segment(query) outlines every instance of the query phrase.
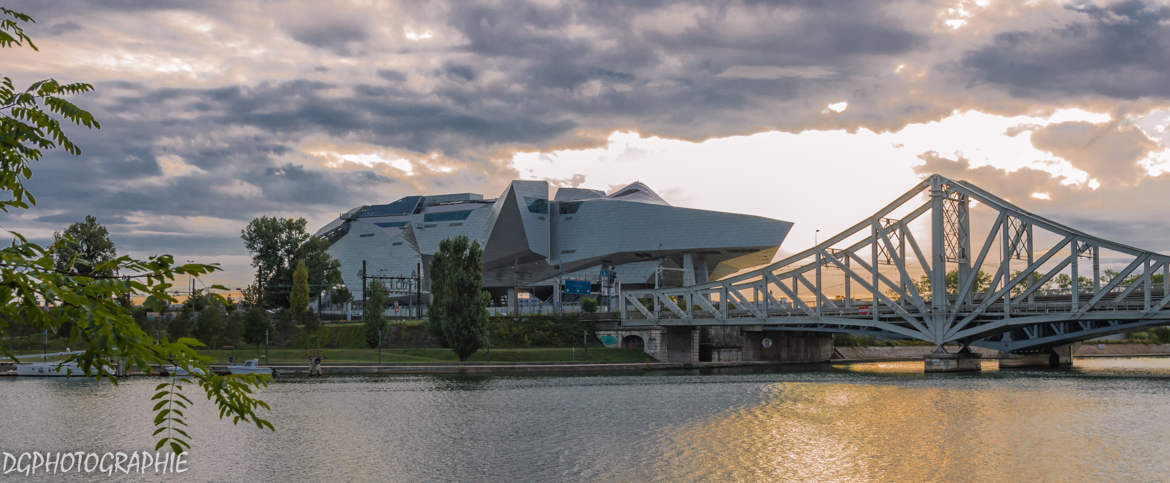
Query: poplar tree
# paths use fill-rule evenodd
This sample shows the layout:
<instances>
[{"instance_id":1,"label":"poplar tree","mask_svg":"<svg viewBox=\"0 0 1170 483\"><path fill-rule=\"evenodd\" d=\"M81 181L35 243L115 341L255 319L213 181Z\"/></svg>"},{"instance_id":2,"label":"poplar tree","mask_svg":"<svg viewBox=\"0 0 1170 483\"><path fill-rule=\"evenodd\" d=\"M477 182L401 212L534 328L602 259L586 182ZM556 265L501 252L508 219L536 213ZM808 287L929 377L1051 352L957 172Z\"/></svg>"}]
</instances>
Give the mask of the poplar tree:
<instances>
[{"instance_id":1,"label":"poplar tree","mask_svg":"<svg viewBox=\"0 0 1170 483\"><path fill-rule=\"evenodd\" d=\"M388 295L379 280L370 280L363 303L363 323L367 344L371 348L378 347L380 333L385 330L386 324L384 312L388 304Z\"/></svg>"},{"instance_id":2,"label":"poplar tree","mask_svg":"<svg viewBox=\"0 0 1170 483\"><path fill-rule=\"evenodd\" d=\"M470 241L465 235L443 240L431 263L431 286L432 300L429 306L428 321L433 331L440 333L443 340L456 354L460 360L464 361L481 347L487 325L489 294L482 289L482 249L477 241Z\"/></svg>"},{"instance_id":3,"label":"poplar tree","mask_svg":"<svg viewBox=\"0 0 1170 483\"><path fill-rule=\"evenodd\" d=\"M308 310L309 299L308 288L308 279L307 270L303 261L298 261L295 269L292 274L292 290L289 297L289 307L293 314L294 320L301 321Z\"/></svg>"}]
</instances>

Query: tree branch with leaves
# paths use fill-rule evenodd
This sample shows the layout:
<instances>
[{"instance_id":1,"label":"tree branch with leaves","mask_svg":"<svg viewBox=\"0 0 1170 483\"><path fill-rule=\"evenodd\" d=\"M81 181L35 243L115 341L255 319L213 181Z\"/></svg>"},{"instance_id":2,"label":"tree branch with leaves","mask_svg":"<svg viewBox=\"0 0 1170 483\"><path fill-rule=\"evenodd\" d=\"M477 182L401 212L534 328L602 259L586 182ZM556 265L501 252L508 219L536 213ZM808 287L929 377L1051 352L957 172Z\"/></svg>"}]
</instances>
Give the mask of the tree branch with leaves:
<instances>
[{"instance_id":1,"label":"tree branch with leaves","mask_svg":"<svg viewBox=\"0 0 1170 483\"><path fill-rule=\"evenodd\" d=\"M76 363L85 376L117 383L115 367L151 372L156 365L174 365L193 375L186 379L173 379L158 390L167 389L166 403L154 405L157 447L167 446L179 453L190 446L184 411L191 401L183 393L185 381L193 381L217 407L220 417L273 430L272 424L257 413L260 408L268 409L268 405L254 395L254 391L269 384L266 375L216 375L209 369L210 360L197 354L195 348L204 345L193 338L157 341L137 324L129 308L119 302L130 295L146 295L146 308L161 312L166 305L176 301L167 293L177 276L200 276L219 270L218 265L194 264L175 265L172 255L160 255L142 259L114 255L104 260L91 260L84 274L76 263L59 264L57 254L73 248L68 237L59 238L46 248L17 233L9 231L14 241L0 250L0 356L16 361L4 338L12 324L29 324L53 332L66 323L72 324L66 335L69 343L85 349L63 361ZM61 83L52 79L35 82L25 90L17 89L9 76L0 77L0 198L0 211L29 208L37 201L24 185L33 175L32 166L45 152L59 148L72 155L81 155L81 150L64 132L63 123L98 130L100 125L93 115L64 98L95 90L89 83ZM24 24L35 22L30 16L0 6L0 47L37 47L23 30Z\"/></svg>"}]
</instances>

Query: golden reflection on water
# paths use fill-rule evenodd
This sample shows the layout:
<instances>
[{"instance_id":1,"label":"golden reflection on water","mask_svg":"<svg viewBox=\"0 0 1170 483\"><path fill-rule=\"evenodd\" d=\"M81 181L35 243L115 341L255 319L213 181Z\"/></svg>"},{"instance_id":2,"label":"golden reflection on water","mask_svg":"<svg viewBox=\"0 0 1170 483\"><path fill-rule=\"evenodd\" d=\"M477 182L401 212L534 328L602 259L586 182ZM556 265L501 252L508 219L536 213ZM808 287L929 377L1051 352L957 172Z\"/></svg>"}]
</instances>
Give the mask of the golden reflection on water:
<instances>
[{"instance_id":1,"label":"golden reflection on water","mask_svg":"<svg viewBox=\"0 0 1170 483\"><path fill-rule=\"evenodd\" d=\"M889 362L873 362L838 364L833 364L833 369L851 372L874 374L893 374L916 375L924 375L924 363L921 361L893 361ZM990 372L999 371L999 364L997 360L981 360L981 372Z\"/></svg>"},{"instance_id":2,"label":"golden reflection on water","mask_svg":"<svg viewBox=\"0 0 1170 483\"><path fill-rule=\"evenodd\" d=\"M762 403L730 411L681 428L665 442L667 456L676 463L671 479L711 479L725 481L931 481L1091 479L1100 466L1091 462L1118 456L1111 432L1085 426L1089 414L1103 409L1071 390L1026 391L988 386L975 389L962 388L803 383L785 382L768 386Z\"/></svg>"}]
</instances>

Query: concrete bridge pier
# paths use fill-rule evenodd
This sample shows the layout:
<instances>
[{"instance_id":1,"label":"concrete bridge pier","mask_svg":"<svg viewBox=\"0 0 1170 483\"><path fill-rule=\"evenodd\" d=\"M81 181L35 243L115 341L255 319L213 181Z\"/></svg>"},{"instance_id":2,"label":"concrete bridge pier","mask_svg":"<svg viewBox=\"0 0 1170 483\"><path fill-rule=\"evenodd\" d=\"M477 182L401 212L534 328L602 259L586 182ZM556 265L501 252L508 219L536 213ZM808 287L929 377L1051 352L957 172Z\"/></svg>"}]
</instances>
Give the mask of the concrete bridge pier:
<instances>
[{"instance_id":1,"label":"concrete bridge pier","mask_svg":"<svg viewBox=\"0 0 1170 483\"><path fill-rule=\"evenodd\" d=\"M1053 347L1046 351L1018 354L1006 352L1000 352L999 366L1001 369L1008 368L1064 368L1071 367L1073 363L1073 355L1080 344L1080 342Z\"/></svg>"},{"instance_id":2,"label":"concrete bridge pier","mask_svg":"<svg viewBox=\"0 0 1170 483\"><path fill-rule=\"evenodd\" d=\"M743 360L748 361L803 362L803 363L826 362L831 359L833 351L833 342L831 334L808 332L752 331L744 330L743 335L743 345L742 354Z\"/></svg>"},{"instance_id":3,"label":"concrete bridge pier","mask_svg":"<svg viewBox=\"0 0 1170 483\"><path fill-rule=\"evenodd\" d=\"M664 332L663 337L665 345L665 362L699 362L699 354L700 328L696 326L684 326L682 327L668 327Z\"/></svg>"},{"instance_id":4,"label":"concrete bridge pier","mask_svg":"<svg viewBox=\"0 0 1170 483\"><path fill-rule=\"evenodd\" d=\"M924 356L924 369L926 373L971 372L977 372L981 371L981 355L972 351L966 346L958 352L953 353L947 352L940 346L935 351Z\"/></svg>"}]
</instances>

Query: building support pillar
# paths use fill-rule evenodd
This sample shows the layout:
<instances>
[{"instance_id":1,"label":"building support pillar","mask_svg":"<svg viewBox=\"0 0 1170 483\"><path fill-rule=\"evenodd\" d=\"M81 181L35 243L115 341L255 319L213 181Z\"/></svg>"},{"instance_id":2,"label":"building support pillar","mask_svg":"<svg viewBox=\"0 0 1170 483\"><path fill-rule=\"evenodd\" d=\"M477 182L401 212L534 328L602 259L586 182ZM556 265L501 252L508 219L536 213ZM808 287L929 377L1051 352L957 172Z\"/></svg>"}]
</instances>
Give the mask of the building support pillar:
<instances>
[{"instance_id":1,"label":"building support pillar","mask_svg":"<svg viewBox=\"0 0 1170 483\"><path fill-rule=\"evenodd\" d=\"M689 253L683 254L683 286L692 286L696 284L696 280L694 260L693 254Z\"/></svg>"}]
</instances>

